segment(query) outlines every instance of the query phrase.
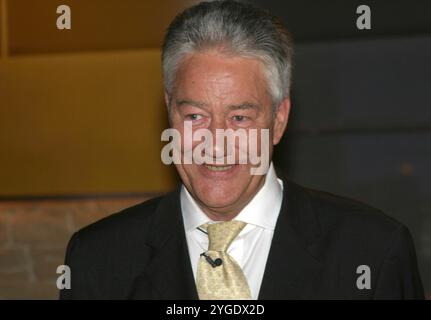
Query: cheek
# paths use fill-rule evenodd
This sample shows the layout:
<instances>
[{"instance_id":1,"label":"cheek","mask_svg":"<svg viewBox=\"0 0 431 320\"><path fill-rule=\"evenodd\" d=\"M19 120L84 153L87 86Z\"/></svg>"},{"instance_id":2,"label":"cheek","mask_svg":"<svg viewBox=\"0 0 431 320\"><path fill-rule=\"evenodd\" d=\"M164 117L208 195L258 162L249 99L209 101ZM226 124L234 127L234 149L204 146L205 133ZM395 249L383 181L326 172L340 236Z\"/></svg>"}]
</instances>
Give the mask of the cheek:
<instances>
[{"instance_id":1,"label":"cheek","mask_svg":"<svg viewBox=\"0 0 431 320\"><path fill-rule=\"evenodd\" d=\"M272 112L271 115L266 118L265 119L262 123L261 129L266 131L265 135L262 131L258 136L259 138L259 149L261 146L263 147L271 149L274 144L275 139L276 135L276 119L272 118Z\"/></svg>"},{"instance_id":2,"label":"cheek","mask_svg":"<svg viewBox=\"0 0 431 320\"><path fill-rule=\"evenodd\" d=\"M193 169L194 169L192 165L177 164L176 167L176 169L180 177L182 182L186 185L189 186L195 181L194 177L196 177L196 174Z\"/></svg>"}]
</instances>

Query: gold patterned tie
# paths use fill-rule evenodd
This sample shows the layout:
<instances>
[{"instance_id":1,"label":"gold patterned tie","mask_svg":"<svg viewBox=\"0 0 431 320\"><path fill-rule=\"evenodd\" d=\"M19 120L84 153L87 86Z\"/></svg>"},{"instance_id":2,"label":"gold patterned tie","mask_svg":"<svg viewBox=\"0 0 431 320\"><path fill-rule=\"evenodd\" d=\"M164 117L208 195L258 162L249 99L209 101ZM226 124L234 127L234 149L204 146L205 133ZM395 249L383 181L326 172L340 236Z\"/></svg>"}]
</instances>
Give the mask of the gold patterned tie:
<instances>
[{"instance_id":1,"label":"gold patterned tie","mask_svg":"<svg viewBox=\"0 0 431 320\"><path fill-rule=\"evenodd\" d=\"M239 299L251 299L251 293L247 281L241 268L238 263L226 252L232 242L246 225L244 222L232 220L230 221L204 225L201 227L207 230L209 241L209 247L207 252L200 257L197 274L197 291L201 300Z\"/></svg>"}]
</instances>

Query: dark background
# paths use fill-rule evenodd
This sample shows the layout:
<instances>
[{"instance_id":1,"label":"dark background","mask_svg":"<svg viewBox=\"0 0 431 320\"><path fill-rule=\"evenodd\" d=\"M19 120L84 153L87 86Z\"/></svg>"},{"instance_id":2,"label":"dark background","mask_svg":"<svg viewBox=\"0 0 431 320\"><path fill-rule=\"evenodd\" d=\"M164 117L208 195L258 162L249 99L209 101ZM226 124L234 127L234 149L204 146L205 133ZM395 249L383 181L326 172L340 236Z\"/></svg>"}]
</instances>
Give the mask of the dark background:
<instances>
[{"instance_id":1,"label":"dark background","mask_svg":"<svg viewBox=\"0 0 431 320\"><path fill-rule=\"evenodd\" d=\"M283 1L267 0L254 2L281 17L293 34L295 45L291 115L287 133L275 153L275 163L285 171L292 180L305 186L356 199L378 208L408 226L414 238L423 282L427 292L431 291L431 174L431 163L431 1ZM367 4L371 10L371 30L357 30L356 25L356 7L361 4Z\"/></svg>"}]
</instances>

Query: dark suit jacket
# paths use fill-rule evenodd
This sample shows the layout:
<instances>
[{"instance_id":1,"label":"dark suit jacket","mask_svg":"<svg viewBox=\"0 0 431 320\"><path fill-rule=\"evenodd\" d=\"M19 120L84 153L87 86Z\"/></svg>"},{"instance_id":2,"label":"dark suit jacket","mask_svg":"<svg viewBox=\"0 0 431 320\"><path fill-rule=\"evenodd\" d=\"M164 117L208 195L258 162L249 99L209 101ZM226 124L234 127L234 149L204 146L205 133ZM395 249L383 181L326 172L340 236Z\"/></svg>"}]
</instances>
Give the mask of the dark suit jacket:
<instances>
[{"instance_id":1,"label":"dark suit jacket","mask_svg":"<svg viewBox=\"0 0 431 320\"><path fill-rule=\"evenodd\" d=\"M305 188L289 180L284 180L284 195L258 299L423 299L424 295L418 270L413 242L406 227L376 209L356 201L320 191ZM64 289L59 293L62 299L198 299L188 252L180 205L180 188L170 194L144 202L101 220L75 233L68 246L65 263L71 267L71 289ZM361 289L357 288L357 279L362 275L356 273L359 265L367 265L371 272L371 289Z\"/></svg>"}]
</instances>

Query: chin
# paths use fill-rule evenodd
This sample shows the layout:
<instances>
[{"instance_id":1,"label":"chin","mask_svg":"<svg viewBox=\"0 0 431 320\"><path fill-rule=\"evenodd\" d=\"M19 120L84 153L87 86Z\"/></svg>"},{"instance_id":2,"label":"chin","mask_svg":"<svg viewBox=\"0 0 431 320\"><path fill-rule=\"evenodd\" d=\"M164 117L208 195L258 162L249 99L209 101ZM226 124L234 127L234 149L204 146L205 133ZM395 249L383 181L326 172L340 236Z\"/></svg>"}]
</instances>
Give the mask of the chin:
<instances>
[{"instance_id":1,"label":"chin","mask_svg":"<svg viewBox=\"0 0 431 320\"><path fill-rule=\"evenodd\" d=\"M228 207L236 203L240 197L240 193L238 188L234 188L233 189L231 185L229 188L219 188L215 187L211 188L203 188L196 191L196 194L200 201L206 206L210 208L221 208Z\"/></svg>"},{"instance_id":2,"label":"chin","mask_svg":"<svg viewBox=\"0 0 431 320\"><path fill-rule=\"evenodd\" d=\"M245 165L234 165L222 170L219 169L209 168L204 165L193 165L185 168L183 172L183 181L188 181L189 190L194 195L192 196L208 209L224 209L229 210L234 207L241 206L240 202L249 185L252 180L249 173L249 167Z\"/></svg>"}]
</instances>

